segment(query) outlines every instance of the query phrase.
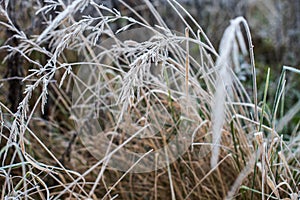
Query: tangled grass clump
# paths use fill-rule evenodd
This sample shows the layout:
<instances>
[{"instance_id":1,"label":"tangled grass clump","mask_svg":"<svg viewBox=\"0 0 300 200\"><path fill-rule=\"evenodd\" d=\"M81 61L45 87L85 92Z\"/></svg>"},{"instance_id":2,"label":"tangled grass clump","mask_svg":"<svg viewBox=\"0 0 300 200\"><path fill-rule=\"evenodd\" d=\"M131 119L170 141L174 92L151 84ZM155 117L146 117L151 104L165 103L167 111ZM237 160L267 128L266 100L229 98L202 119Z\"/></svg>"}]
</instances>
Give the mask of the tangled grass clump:
<instances>
[{"instance_id":1,"label":"tangled grass clump","mask_svg":"<svg viewBox=\"0 0 300 200\"><path fill-rule=\"evenodd\" d=\"M139 7L131 6L129 1L119 0L121 10L90 0L75 0L66 5L64 1L27 1L35 6L28 9L33 16L34 25L39 24L44 27L34 33L28 33L11 14L13 0L2 2L0 9L2 16L0 24L9 31L10 35L0 48L8 54L3 59L16 73L12 79L22 78L13 84L26 85L16 107L4 100L0 102L0 152L1 162L0 171L1 199L180 199L295 199L299 198L299 150L298 129L285 138L279 133L299 110L299 102L287 115L283 115L287 71L300 72L295 68L284 66L275 94L273 107L269 108L267 100L270 74L268 69L263 93L263 100L259 100L252 40L249 26L242 16L232 20L224 33L217 52L201 27L183 6L175 1L167 1L173 12L180 18L183 29L179 32L171 29L151 2L144 0ZM252 77L251 90L245 88L241 72L245 66ZM10 81L8 77L0 87L3 91L12 90L13 85L6 85Z\"/></svg>"}]
</instances>

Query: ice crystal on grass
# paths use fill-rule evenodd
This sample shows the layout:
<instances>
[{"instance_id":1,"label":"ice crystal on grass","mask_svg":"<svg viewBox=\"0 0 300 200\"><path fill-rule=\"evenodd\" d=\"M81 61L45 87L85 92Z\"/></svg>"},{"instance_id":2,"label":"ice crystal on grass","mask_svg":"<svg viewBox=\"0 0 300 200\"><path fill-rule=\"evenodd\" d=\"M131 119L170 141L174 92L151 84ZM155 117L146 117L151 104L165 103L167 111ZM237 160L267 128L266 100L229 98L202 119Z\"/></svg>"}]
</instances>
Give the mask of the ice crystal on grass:
<instances>
[{"instance_id":1,"label":"ice crystal on grass","mask_svg":"<svg viewBox=\"0 0 300 200\"><path fill-rule=\"evenodd\" d=\"M246 20L242 17L233 18L224 33L217 53L210 39L213 35L207 35L185 6L174 0L152 2L143 0L139 4L134 1L109 1L83 0L66 1L60 0L30 1L5 0L0 6L0 25L7 30L5 41L1 42L1 51L6 52L2 61L8 63L9 73L15 69L24 71L24 76L8 74L0 80L0 153L1 163L0 170L1 198L50 199L92 199L103 198L140 199L146 196L152 199L223 199L242 198L257 199L262 197L277 199L287 198L296 199L299 192L297 185L299 181L299 147L298 126L291 135L280 136L281 130L294 119L299 111L299 100L288 112L284 113L288 80L286 70L299 74L299 69L284 66L274 100L271 113L267 108L267 91L263 91L262 108L258 102L260 95L256 84L256 73L251 34ZM12 113L4 95L9 92L6 85L16 80L24 85L16 112ZM226 23L223 17L209 19L209 23L218 29L211 28L216 34ZM245 86L240 82L252 74L252 86ZM263 2L261 9L268 8L275 9L274 4L268 1L270 6ZM164 6L168 6L167 12L170 16L161 16ZM200 9L197 13L202 21L204 11ZM249 5L241 0L237 7ZM242 83L249 84L247 80Z\"/></svg>"}]
</instances>

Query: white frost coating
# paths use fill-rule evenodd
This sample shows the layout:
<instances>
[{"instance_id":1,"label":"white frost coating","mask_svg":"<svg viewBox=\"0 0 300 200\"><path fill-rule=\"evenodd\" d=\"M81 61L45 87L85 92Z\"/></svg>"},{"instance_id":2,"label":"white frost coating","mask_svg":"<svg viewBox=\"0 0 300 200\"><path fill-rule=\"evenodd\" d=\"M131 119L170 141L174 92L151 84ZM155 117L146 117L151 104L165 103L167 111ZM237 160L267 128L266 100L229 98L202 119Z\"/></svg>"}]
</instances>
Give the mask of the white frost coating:
<instances>
[{"instance_id":1,"label":"white frost coating","mask_svg":"<svg viewBox=\"0 0 300 200\"><path fill-rule=\"evenodd\" d=\"M71 13L72 13L81 2L86 1L84 0L74 0L73 3L68 6L67 7L64 11L59 14L46 29L42 32L42 34L38 37L37 42L39 42L45 38L47 34L57 27L60 23L63 20Z\"/></svg>"},{"instance_id":2,"label":"white frost coating","mask_svg":"<svg viewBox=\"0 0 300 200\"><path fill-rule=\"evenodd\" d=\"M213 124L212 129L212 142L213 146L212 147L211 168L213 168L217 165L219 156L220 148L220 142L222 129L225 119L225 104L227 93L226 88L230 87L232 83L231 74L229 70L230 58L231 58L232 50L236 44L237 40L236 39L236 35L240 30L239 26L240 22L244 19L241 17L237 17L236 19L232 20L230 25L225 31L222 38L219 49L220 53L220 57L217 59L216 66L220 68L219 71L216 84L216 89L214 97L214 102L212 110L212 120ZM241 44L240 38L238 40ZM244 47L242 45L242 50Z\"/></svg>"}]
</instances>

